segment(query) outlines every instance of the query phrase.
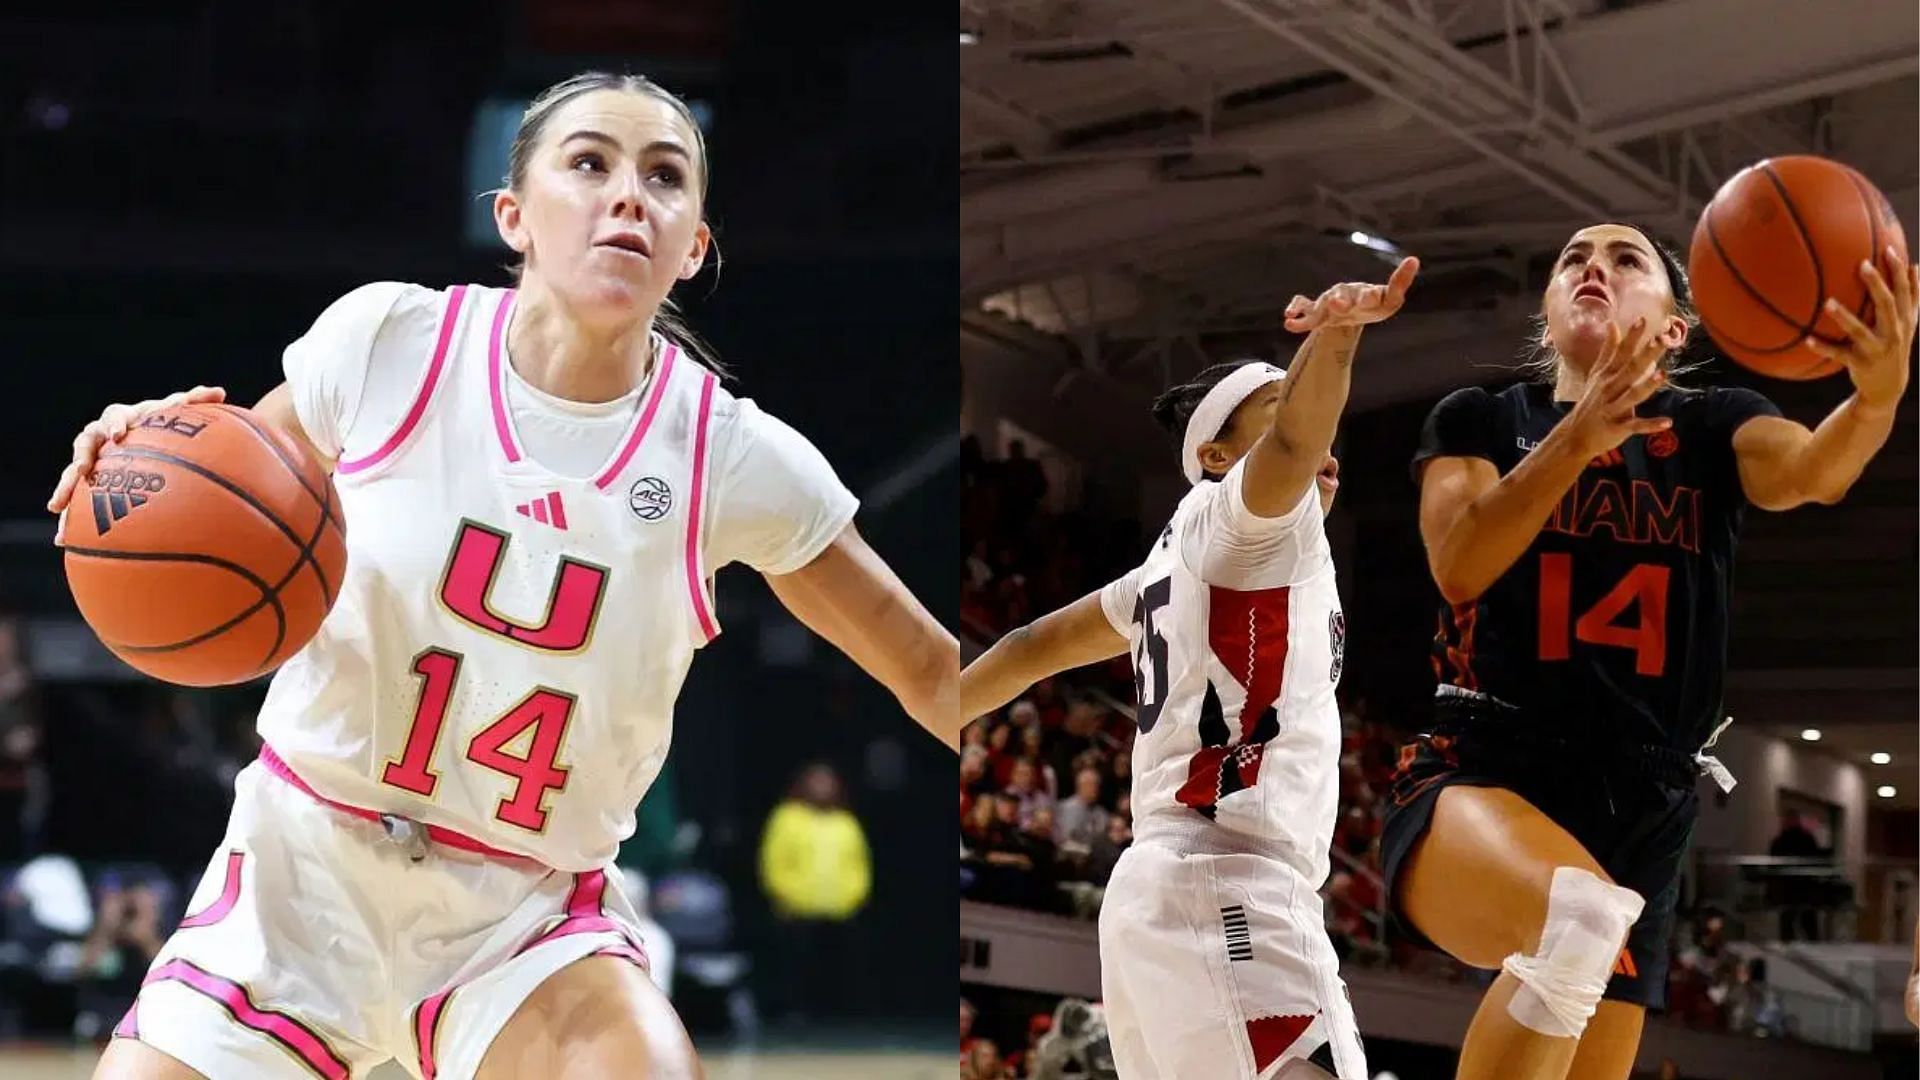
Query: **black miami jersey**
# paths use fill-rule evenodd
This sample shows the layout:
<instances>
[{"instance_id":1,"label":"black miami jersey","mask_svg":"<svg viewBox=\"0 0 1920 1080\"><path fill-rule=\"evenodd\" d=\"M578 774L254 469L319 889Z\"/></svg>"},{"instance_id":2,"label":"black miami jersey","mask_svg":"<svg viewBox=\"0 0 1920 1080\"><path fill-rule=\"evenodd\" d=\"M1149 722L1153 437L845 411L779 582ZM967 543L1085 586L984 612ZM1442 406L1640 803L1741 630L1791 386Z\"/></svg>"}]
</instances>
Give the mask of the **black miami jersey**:
<instances>
[{"instance_id":1,"label":"black miami jersey","mask_svg":"<svg viewBox=\"0 0 1920 1080\"><path fill-rule=\"evenodd\" d=\"M1638 409L1639 416L1671 416L1672 428L1629 440L1588 464L1525 552L1479 599L1441 609L1432 660L1439 681L1491 695L1549 723L1568 725L1567 735L1586 732L1688 752L1697 749L1715 727L1722 704L1735 547L1746 504L1731 443L1735 430L1754 417L1780 414L1761 394L1745 389L1660 390ZM1413 468L1436 456L1486 458L1504 477L1571 411L1572 402L1555 402L1550 386L1526 382L1496 393L1478 387L1459 390L1437 404L1425 425Z\"/></svg>"}]
</instances>

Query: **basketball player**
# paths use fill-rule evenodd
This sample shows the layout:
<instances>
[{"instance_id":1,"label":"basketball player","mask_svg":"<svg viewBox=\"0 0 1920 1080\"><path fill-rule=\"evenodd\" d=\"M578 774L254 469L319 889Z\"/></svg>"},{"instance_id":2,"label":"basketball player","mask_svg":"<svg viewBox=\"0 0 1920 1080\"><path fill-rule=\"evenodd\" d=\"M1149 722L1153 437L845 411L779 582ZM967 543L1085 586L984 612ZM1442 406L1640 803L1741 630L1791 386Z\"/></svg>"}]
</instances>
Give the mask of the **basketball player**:
<instances>
[{"instance_id":1,"label":"basketball player","mask_svg":"<svg viewBox=\"0 0 1920 1080\"><path fill-rule=\"evenodd\" d=\"M1695 780L1705 770L1730 789L1731 777L1706 753L1719 729L1735 539L1748 504L1771 510L1839 501L1889 435L1907 380L1919 269L1861 266L1877 315L1873 329L1829 303L1850 343L1815 350L1845 363L1855 391L1813 431L1784 418L1762 395L1742 389L1677 390L1668 372L1695 321L1681 264L1639 229L1613 223L1581 229L1564 246L1542 299L1542 378L1495 393L1472 387L1447 396L1428 417L1414 465L1429 565L1444 601L1434 663L1441 677L1432 729L1404 749L1382 838L1383 866L1399 919L1458 960L1501 971L1466 1033L1459 1078L1621 1080L1631 1071L1647 1006L1662 1006L1680 868L1697 812Z\"/></svg>"},{"instance_id":2,"label":"basketball player","mask_svg":"<svg viewBox=\"0 0 1920 1080\"><path fill-rule=\"evenodd\" d=\"M1139 694L1132 791L1136 841L1115 867L1100 914L1101 989L1121 1080L1273 1077L1366 1080L1368 1072L1316 891L1326 878L1336 809L1341 731L1335 697L1345 631L1324 524L1339 482L1329 449L1348 394L1349 370L1364 327L1397 313L1418 267L1408 258L1384 285L1341 284L1312 301L1297 296L1287 309L1286 328L1307 334L1287 372L1260 362L1216 365L1156 400L1154 414L1181 442L1181 466L1192 486L1139 570L1007 636L962 672L962 715L981 716L1047 675L1132 651Z\"/></svg>"},{"instance_id":3,"label":"basketball player","mask_svg":"<svg viewBox=\"0 0 1920 1080\"><path fill-rule=\"evenodd\" d=\"M699 129L680 100L642 77L585 74L547 90L525 113L493 211L502 238L525 259L518 289L370 284L339 299L285 355L286 379L256 411L332 467L348 522L349 562L338 602L318 636L276 674L261 713L262 759L242 773L226 840L95 1075L111 1079L356 1077L391 1056L419 1077L693 1077L700 1071L679 1019L648 978L634 912L607 870L669 748L672 706L694 652L718 633L709 583L716 568L738 560L761 571L788 608L888 686L917 721L956 744L957 645L858 537L854 499L807 439L725 390L664 306L671 286L699 271L710 241L702 211L708 166ZM203 390L137 406L112 406L82 433L50 505L60 510L105 441L182 400L221 400Z\"/></svg>"}]
</instances>

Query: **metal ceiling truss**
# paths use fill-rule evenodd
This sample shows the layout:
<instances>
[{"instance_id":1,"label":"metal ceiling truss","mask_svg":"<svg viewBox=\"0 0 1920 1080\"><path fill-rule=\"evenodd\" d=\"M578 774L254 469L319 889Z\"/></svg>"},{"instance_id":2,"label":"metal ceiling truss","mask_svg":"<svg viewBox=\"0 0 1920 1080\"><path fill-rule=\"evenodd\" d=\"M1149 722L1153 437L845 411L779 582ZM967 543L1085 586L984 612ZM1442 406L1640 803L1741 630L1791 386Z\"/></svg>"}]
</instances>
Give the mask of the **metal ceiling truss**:
<instances>
[{"instance_id":1,"label":"metal ceiling truss","mask_svg":"<svg viewBox=\"0 0 1920 1080\"><path fill-rule=\"evenodd\" d=\"M1450 42L1435 26L1416 18L1385 0L1216 0L1274 36L1306 52L1384 98L1394 101L1568 207L1595 218L1626 210L1689 205L1689 195L1616 148L1597 141L1581 122L1579 97L1545 30L1547 0L1506 0L1508 75L1504 76ZM1314 18L1297 18L1302 9L1314 11Z\"/></svg>"}]
</instances>

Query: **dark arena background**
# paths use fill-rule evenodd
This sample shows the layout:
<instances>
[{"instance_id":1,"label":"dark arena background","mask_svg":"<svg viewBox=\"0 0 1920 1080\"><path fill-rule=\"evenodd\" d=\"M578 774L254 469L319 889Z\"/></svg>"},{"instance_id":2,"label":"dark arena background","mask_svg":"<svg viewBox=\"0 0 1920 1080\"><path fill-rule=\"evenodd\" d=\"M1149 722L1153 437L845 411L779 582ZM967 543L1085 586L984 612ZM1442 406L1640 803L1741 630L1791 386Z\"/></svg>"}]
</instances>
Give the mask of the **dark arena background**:
<instances>
[{"instance_id":1,"label":"dark arena background","mask_svg":"<svg viewBox=\"0 0 1920 1080\"><path fill-rule=\"evenodd\" d=\"M1512 382L1553 258L1576 228L1610 219L1642 222L1683 253L1704 202L1736 170L1770 155L1823 154L1858 168L1888 195L1912 239L1920 218L1920 16L1911 0L1363 0L1315 3L1268 0L962 0L960 343L965 484L964 654L1137 566L1184 490L1173 443L1147 413L1155 393L1214 362L1256 355L1287 364L1297 342L1279 324L1287 300L1347 280L1383 281L1400 251L1424 261L1404 311L1364 336L1339 444L1341 491L1329 521L1347 622L1341 812L1325 909L1377 1078L1450 1079L1460 1039L1490 977L1409 945L1385 921L1376 839L1397 741L1427 722L1437 597L1428 575L1407 467L1425 414L1451 388ZM1636 1075L1694 1080L1844 1080L1915 1076L1915 1035L1900 1005L1913 957L1920 738L1916 728L1916 497L1920 466L1911 386L1891 439L1842 505L1749 515L1738 558L1727 712L1737 720L1715 749L1740 780L1730 796L1706 795L1686 874L1666 1014L1649 1018ZM1053 679L975 726L963 755L962 1022L973 1076L1028 1075L1065 999L1099 999L1093 918L1114 859L1125 846L1133 687L1126 661ZM1110 830L1075 848L999 814L1029 815L1049 774L1061 801L1091 765ZM1844 378L1782 384L1715 359L1696 381L1757 386L1795 419L1815 423L1852 389Z\"/></svg>"},{"instance_id":2,"label":"dark arena background","mask_svg":"<svg viewBox=\"0 0 1920 1080\"><path fill-rule=\"evenodd\" d=\"M691 321L739 376L735 388L812 438L863 502L859 528L938 617L954 626L959 476L953 430L958 380L945 323L955 286L956 184L945 155L956 107L946 10L922 5L574 0L448 4L206 1L12 6L0 18L0 342L8 400L0 499L0 1077L83 1077L222 834L235 772L258 752L251 719L265 684L195 692L140 679L99 647L69 599L45 503L79 428L105 407L207 383L250 405L281 380L280 354L334 298L369 280L504 285L507 259L487 216L514 122L532 93L579 70L645 73L692 102L709 140L713 176L708 209L725 262L679 290ZM952 981L951 754L917 728L883 690L789 617L754 573L735 568L718 579L721 639L698 660L679 706L672 756L621 859L673 947L672 994L715 1077L948 1076ZM833 954L804 971L760 884L760 843L770 813L812 761L838 772L871 851L871 893Z\"/></svg>"}]
</instances>

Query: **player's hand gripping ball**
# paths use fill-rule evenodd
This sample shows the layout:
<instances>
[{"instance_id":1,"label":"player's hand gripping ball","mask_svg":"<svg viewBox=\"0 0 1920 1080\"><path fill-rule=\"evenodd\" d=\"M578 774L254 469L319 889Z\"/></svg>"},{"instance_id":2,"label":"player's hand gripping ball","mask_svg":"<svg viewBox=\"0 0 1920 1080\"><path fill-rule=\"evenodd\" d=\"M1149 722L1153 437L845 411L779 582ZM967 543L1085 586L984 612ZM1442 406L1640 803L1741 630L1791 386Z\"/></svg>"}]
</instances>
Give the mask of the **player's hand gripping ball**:
<instances>
[{"instance_id":1,"label":"player's hand gripping ball","mask_svg":"<svg viewBox=\"0 0 1920 1080\"><path fill-rule=\"evenodd\" d=\"M1841 163L1808 155L1763 160L1728 179L1709 204L1695 227L1689 258L1689 275L1701 321L1723 353L1749 369L1778 378L1805 381L1848 369L1864 402L1889 407L1904 391L1914 327L1914 300L1920 281L1909 262L1904 230L1887 199L1865 177Z\"/></svg>"},{"instance_id":2,"label":"player's hand gripping ball","mask_svg":"<svg viewBox=\"0 0 1920 1080\"><path fill-rule=\"evenodd\" d=\"M346 557L340 502L330 478L308 451L246 410L220 403L221 392L202 390L140 405L111 407L75 440L75 459L49 506L66 501L61 530L68 582L82 615L107 647L134 668L167 682L199 686L237 683L271 672L313 637L339 594Z\"/></svg>"}]
</instances>

